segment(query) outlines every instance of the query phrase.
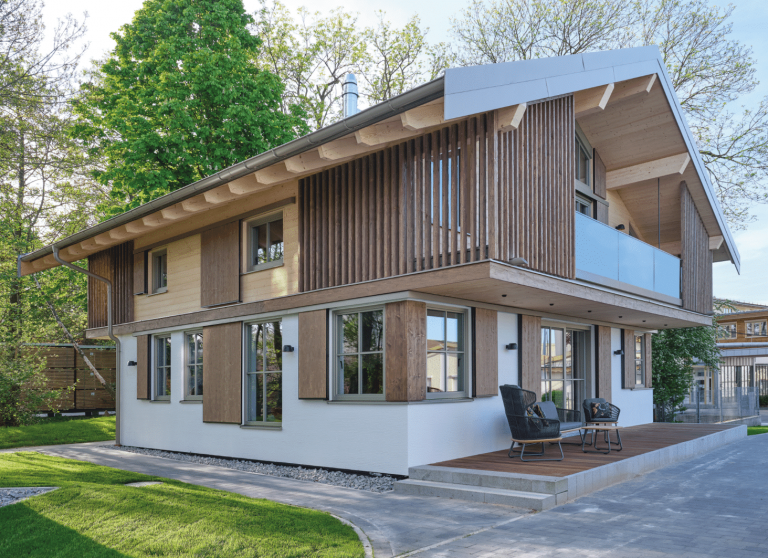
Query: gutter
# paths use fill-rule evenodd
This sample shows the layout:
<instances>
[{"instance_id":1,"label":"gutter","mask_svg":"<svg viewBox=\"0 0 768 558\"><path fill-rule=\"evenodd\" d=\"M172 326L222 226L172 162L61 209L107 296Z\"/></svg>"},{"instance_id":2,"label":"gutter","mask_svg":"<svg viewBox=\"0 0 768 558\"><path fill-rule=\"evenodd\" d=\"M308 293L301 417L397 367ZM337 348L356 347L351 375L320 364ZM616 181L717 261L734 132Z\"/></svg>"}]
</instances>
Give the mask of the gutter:
<instances>
[{"instance_id":1,"label":"gutter","mask_svg":"<svg viewBox=\"0 0 768 558\"><path fill-rule=\"evenodd\" d=\"M120 387L121 365L121 345L120 341L113 333L112 306L112 283L107 279L75 265L60 258L59 253L59 247L52 243L51 247L53 255L56 261L65 266L79 273L84 274L93 279L106 283L107 287L107 331L110 338L115 343L116 357L115 415L116 427L116 445L120 446L120 398L121 392Z\"/></svg>"},{"instance_id":2,"label":"gutter","mask_svg":"<svg viewBox=\"0 0 768 558\"><path fill-rule=\"evenodd\" d=\"M442 97L444 90L444 76L429 82L307 135L262 153L154 200L77 233L57 242L57 249L62 249L93 237L171 206L202 193L307 151L320 145L346 136L350 133L369 126L410 109ZM54 253L52 244L33 252L20 256L17 272L20 276L20 262L33 261Z\"/></svg>"}]
</instances>

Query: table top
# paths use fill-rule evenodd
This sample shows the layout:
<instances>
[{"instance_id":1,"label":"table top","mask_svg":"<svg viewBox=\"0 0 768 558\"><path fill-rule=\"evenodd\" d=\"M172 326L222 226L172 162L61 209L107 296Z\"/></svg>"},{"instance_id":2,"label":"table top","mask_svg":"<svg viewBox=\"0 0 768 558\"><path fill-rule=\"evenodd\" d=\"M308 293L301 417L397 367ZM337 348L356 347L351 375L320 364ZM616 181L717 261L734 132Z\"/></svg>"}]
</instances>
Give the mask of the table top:
<instances>
[{"instance_id":1,"label":"table top","mask_svg":"<svg viewBox=\"0 0 768 558\"><path fill-rule=\"evenodd\" d=\"M588 425L581 427L581 429L586 430L617 430L622 427L617 426L595 425L597 424L593 425Z\"/></svg>"}]
</instances>

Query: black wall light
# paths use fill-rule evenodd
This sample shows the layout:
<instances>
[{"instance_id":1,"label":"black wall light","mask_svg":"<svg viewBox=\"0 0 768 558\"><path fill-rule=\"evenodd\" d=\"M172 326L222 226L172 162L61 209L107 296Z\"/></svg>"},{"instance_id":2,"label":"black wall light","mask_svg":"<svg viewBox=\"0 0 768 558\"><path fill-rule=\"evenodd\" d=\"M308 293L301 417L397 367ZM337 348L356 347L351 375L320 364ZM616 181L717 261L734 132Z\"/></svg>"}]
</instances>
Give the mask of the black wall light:
<instances>
[{"instance_id":1,"label":"black wall light","mask_svg":"<svg viewBox=\"0 0 768 558\"><path fill-rule=\"evenodd\" d=\"M619 349L614 351L614 355L624 355L624 351L621 349Z\"/></svg>"},{"instance_id":2,"label":"black wall light","mask_svg":"<svg viewBox=\"0 0 768 558\"><path fill-rule=\"evenodd\" d=\"M517 343L510 343L504 346L508 350L516 350L517 348Z\"/></svg>"},{"instance_id":3,"label":"black wall light","mask_svg":"<svg viewBox=\"0 0 768 558\"><path fill-rule=\"evenodd\" d=\"M130 367L137 366L137 362L135 361L129 361L126 365Z\"/></svg>"},{"instance_id":4,"label":"black wall light","mask_svg":"<svg viewBox=\"0 0 768 558\"><path fill-rule=\"evenodd\" d=\"M283 348L283 352L289 352L287 353L294 352L295 348L293 346L289 345L284 345Z\"/></svg>"},{"instance_id":5,"label":"black wall light","mask_svg":"<svg viewBox=\"0 0 768 558\"><path fill-rule=\"evenodd\" d=\"M620 224L615 227L616 230L625 230L625 226L622 224Z\"/></svg>"}]
</instances>

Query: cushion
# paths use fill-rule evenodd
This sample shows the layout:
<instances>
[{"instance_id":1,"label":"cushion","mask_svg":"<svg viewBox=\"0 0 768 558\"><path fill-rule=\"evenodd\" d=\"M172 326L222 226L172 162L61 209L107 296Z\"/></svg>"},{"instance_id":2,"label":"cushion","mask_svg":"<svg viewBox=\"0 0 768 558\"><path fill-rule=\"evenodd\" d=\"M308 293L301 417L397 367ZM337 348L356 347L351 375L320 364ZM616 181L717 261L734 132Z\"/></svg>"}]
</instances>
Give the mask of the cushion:
<instances>
[{"instance_id":1,"label":"cushion","mask_svg":"<svg viewBox=\"0 0 768 558\"><path fill-rule=\"evenodd\" d=\"M550 426L547 420L544 412L539 403L532 405L533 415L543 420L541 422L544 427Z\"/></svg>"},{"instance_id":2,"label":"cushion","mask_svg":"<svg viewBox=\"0 0 768 558\"><path fill-rule=\"evenodd\" d=\"M590 417L592 420L607 419L611 419L611 410L609 404L604 402L592 402L590 409Z\"/></svg>"},{"instance_id":3,"label":"cushion","mask_svg":"<svg viewBox=\"0 0 768 558\"><path fill-rule=\"evenodd\" d=\"M569 430L575 430L580 428L583 426L581 422L561 422L560 426L561 432Z\"/></svg>"},{"instance_id":4,"label":"cushion","mask_svg":"<svg viewBox=\"0 0 768 558\"><path fill-rule=\"evenodd\" d=\"M559 420L558 412L554 402L550 401L545 401L537 403L538 407L542 411L544 418L555 420Z\"/></svg>"}]
</instances>

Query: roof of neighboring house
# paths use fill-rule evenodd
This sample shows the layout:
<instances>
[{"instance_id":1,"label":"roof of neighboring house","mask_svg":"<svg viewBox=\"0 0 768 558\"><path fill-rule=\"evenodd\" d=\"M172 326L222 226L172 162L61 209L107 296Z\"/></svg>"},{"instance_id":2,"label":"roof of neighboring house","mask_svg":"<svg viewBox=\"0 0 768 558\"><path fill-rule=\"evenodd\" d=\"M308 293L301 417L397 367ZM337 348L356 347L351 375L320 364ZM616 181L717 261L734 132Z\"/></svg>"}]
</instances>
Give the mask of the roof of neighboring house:
<instances>
[{"instance_id":1,"label":"roof of neighboring house","mask_svg":"<svg viewBox=\"0 0 768 558\"><path fill-rule=\"evenodd\" d=\"M768 308L763 308L756 310L741 311L731 312L718 315L718 320L725 322L732 320L743 318L748 318L752 317L755 318L768 317Z\"/></svg>"},{"instance_id":2,"label":"roof of neighboring house","mask_svg":"<svg viewBox=\"0 0 768 558\"><path fill-rule=\"evenodd\" d=\"M194 183L56 242L57 248L62 249L96 238L92 252L132 238L129 234L103 236L117 228L135 222L199 195L312 150L420 106L444 97L441 122L523 103L527 103L656 74L695 168L695 173L686 175L696 189L700 187L710 207L702 207L704 223L723 237L722 245L714 252L716 261L730 260L740 270L740 257L679 103L657 47L636 48L445 70L444 76L300 138L253 157ZM47 246L19 258L19 272L24 275L38 269L23 265L52 255L52 246ZM70 255L64 259L79 259L86 256L88 250L77 250L78 254ZM56 266L54 262L39 269ZM305 170L304 175L319 171Z\"/></svg>"}]
</instances>

